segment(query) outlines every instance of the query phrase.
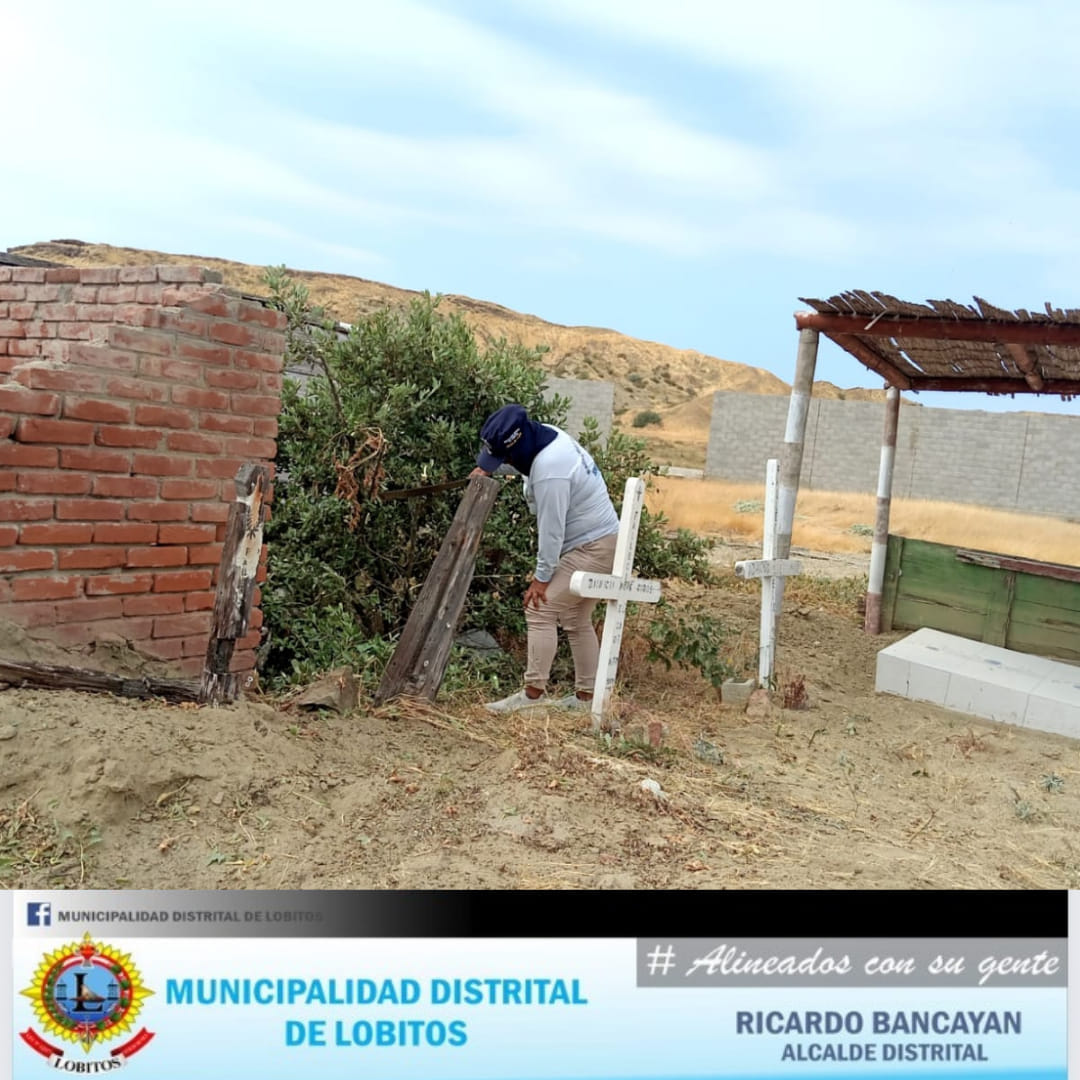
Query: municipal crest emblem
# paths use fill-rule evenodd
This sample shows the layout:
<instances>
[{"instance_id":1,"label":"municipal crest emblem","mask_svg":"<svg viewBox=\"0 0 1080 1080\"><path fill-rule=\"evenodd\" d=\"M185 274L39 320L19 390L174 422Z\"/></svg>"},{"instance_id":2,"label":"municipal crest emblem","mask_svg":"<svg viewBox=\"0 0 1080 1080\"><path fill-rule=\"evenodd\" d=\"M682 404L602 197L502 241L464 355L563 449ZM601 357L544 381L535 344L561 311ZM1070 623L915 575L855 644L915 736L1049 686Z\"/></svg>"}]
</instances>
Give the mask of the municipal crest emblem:
<instances>
[{"instance_id":1,"label":"municipal crest emblem","mask_svg":"<svg viewBox=\"0 0 1080 1080\"><path fill-rule=\"evenodd\" d=\"M88 932L83 939L45 955L35 973L31 985L21 993L31 1001L40 1032L31 1026L19 1036L54 1068L88 1074L110 1071L123 1066L154 1037L144 1026L136 1032L136 1022L145 1000L153 992L145 987L130 955L92 939ZM83 1051L72 1060L65 1055L72 1049Z\"/></svg>"}]
</instances>

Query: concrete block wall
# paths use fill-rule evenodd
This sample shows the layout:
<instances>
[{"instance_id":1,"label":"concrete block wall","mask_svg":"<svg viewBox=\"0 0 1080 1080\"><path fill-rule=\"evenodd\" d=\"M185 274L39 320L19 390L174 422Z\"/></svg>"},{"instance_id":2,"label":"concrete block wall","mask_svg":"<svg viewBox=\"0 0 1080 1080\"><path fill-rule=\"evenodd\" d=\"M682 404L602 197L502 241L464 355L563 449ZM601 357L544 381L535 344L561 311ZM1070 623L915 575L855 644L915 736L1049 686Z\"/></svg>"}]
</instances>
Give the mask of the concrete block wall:
<instances>
[{"instance_id":1,"label":"concrete block wall","mask_svg":"<svg viewBox=\"0 0 1080 1080\"><path fill-rule=\"evenodd\" d=\"M206 649L222 542L238 468L245 463L271 463L275 455L285 341L285 317L222 286L218 274L193 265L94 268L0 267L0 617L24 627L31 635L74 646L116 637L189 675L201 669ZM258 590L250 634L238 644L232 670L253 670L261 620Z\"/></svg>"},{"instance_id":2,"label":"concrete block wall","mask_svg":"<svg viewBox=\"0 0 1080 1080\"><path fill-rule=\"evenodd\" d=\"M614 386L610 381L571 379L549 376L547 380L546 398L557 395L569 398L571 403L568 414L567 429L575 438L584 430L584 421L588 416L596 419L602 437L606 439L611 432L614 412Z\"/></svg>"},{"instance_id":3,"label":"concrete block wall","mask_svg":"<svg viewBox=\"0 0 1080 1080\"><path fill-rule=\"evenodd\" d=\"M1080 517L1080 484L1068 482L1080 464L1080 417L1039 413L1004 413L904 406L900 413L893 493L897 497L967 503L1061 517ZM817 490L872 492L876 489L884 411L884 403L812 399L808 415L801 484ZM763 482L767 459L781 455L789 401L787 396L719 392L715 394L704 474L733 481Z\"/></svg>"}]
</instances>

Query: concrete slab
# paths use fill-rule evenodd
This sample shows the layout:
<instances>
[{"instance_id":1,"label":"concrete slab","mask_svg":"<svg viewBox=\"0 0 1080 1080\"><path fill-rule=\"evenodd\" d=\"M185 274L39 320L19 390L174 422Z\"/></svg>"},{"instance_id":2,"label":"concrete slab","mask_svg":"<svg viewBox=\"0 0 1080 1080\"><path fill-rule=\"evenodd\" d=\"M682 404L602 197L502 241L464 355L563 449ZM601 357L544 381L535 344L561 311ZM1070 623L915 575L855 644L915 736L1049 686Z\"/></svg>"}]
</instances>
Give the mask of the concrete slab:
<instances>
[{"instance_id":1,"label":"concrete slab","mask_svg":"<svg viewBox=\"0 0 1080 1080\"><path fill-rule=\"evenodd\" d=\"M934 703L958 712L985 719L1080 738L1080 667L1018 652L929 629L921 629L878 653L875 688L880 692Z\"/></svg>"}]
</instances>

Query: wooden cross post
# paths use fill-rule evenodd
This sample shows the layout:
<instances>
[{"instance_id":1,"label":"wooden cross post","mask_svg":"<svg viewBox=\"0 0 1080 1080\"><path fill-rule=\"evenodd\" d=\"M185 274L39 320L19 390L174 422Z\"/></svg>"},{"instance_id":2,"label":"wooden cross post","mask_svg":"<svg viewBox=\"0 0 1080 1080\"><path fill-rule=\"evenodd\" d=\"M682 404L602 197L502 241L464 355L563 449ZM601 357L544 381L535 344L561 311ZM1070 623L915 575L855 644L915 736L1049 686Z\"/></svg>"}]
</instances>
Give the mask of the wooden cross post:
<instances>
[{"instance_id":1,"label":"wooden cross post","mask_svg":"<svg viewBox=\"0 0 1080 1080\"><path fill-rule=\"evenodd\" d=\"M645 488L644 480L631 476L626 483L612 573L604 575L577 570L571 577L570 592L576 596L607 600L606 611L591 712L594 732L600 732L602 717L615 685L621 640L624 628L627 602L657 603L661 594L661 582L632 578L632 572Z\"/></svg>"},{"instance_id":2,"label":"wooden cross post","mask_svg":"<svg viewBox=\"0 0 1080 1080\"><path fill-rule=\"evenodd\" d=\"M735 562L735 572L737 577L747 580L760 578L762 583L759 658L759 685L767 688L771 685L775 658L776 628L780 585L784 578L801 573L802 565L799 560L777 558L778 523L777 518L778 461L774 459L768 461L767 466L762 559Z\"/></svg>"},{"instance_id":3,"label":"wooden cross post","mask_svg":"<svg viewBox=\"0 0 1080 1080\"><path fill-rule=\"evenodd\" d=\"M236 641L247 635L262 545L263 527L266 515L266 497L270 483L269 470L265 465L246 464L240 467L235 478L236 499L230 508L219 571L211 631L201 683L200 701L215 704L234 699L238 680L229 672Z\"/></svg>"}]
</instances>

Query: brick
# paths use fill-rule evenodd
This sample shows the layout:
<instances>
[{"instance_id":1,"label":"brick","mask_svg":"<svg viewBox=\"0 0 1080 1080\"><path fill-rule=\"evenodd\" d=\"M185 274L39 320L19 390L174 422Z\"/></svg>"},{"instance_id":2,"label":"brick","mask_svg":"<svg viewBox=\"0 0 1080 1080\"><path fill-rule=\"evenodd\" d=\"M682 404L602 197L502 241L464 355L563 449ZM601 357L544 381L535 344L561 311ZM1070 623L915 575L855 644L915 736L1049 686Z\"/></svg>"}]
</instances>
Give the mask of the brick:
<instances>
[{"instance_id":1,"label":"brick","mask_svg":"<svg viewBox=\"0 0 1080 1080\"><path fill-rule=\"evenodd\" d=\"M245 461L237 458L227 458L205 459L196 459L196 475L201 478L235 478L237 471Z\"/></svg>"},{"instance_id":2,"label":"brick","mask_svg":"<svg viewBox=\"0 0 1080 1080\"><path fill-rule=\"evenodd\" d=\"M131 498L140 499L155 499L158 493L158 482L151 478L139 478L128 476L114 476L98 476L93 481L92 494L97 497Z\"/></svg>"},{"instance_id":3,"label":"brick","mask_svg":"<svg viewBox=\"0 0 1080 1080\"><path fill-rule=\"evenodd\" d=\"M158 528L156 524L111 523L97 525L94 529L94 543L117 544L150 544L156 541Z\"/></svg>"},{"instance_id":4,"label":"brick","mask_svg":"<svg viewBox=\"0 0 1080 1080\"><path fill-rule=\"evenodd\" d=\"M77 400L67 399L64 403L63 415L68 418L94 422L130 424L132 416L132 406L108 401L94 400Z\"/></svg>"},{"instance_id":5,"label":"brick","mask_svg":"<svg viewBox=\"0 0 1080 1080\"><path fill-rule=\"evenodd\" d=\"M58 394L39 392L18 388L3 386L0 390L0 410L24 414L34 414L42 416L53 416L59 411L60 399Z\"/></svg>"},{"instance_id":6,"label":"brick","mask_svg":"<svg viewBox=\"0 0 1080 1080\"><path fill-rule=\"evenodd\" d=\"M182 638L166 638L149 641L140 641L139 650L159 660L172 660L179 659L182 655Z\"/></svg>"},{"instance_id":7,"label":"brick","mask_svg":"<svg viewBox=\"0 0 1080 1080\"><path fill-rule=\"evenodd\" d=\"M64 322L81 320L87 317L80 312L80 306L73 303L56 303L52 304L39 304L36 308L37 319L48 321Z\"/></svg>"},{"instance_id":8,"label":"brick","mask_svg":"<svg viewBox=\"0 0 1080 1080\"><path fill-rule=\"evenodd\" d=\"M284 330L287 326L287 318L284 313L274 309L247 303L240 305L238 312L239 321L247 323L253 323L272 330Z\"/></svg>"},{"instance_id":9,"label":"brick","mask_svg":"<svg viewBox=\"0 0 1080 1080\"><path fill-rule=\"evenodd\" d=\"M246 635L238 640L235 647L240 650L248 650L257 648L261 642L261 633L257 630L252 630Z\"/></svg>"},{"instance_id":10,"label":"brick","mask_svg":"<svg viewBox=\"0 0 1080 1080\"><path fill-rule=\"evenodd\" d=\"M210 588L213 573L209 570L188 570L155 574L154 593L203 591Z\"/></svg>"},{"instance_id":11,"label":"brick","mask_svg":"<svg viewBox=\"0 0 1080 1080\"><path fill-rule=\"evenodd\" d=\"M125 617L105 620L94 623L92 628L98 637L109 634L122 638L141 650L142 643L149 638L152 628L153 622L152 618L137 618Z\"/></svg>"},{"instance_id":12,"label":"brick","mask_svg":"<svg viewBox=\"0 0 1080 1080\"><path fill-rule=\"evenodd\" d=\"M41 367L33 367L25 370L26 379L32 388L37 389L66 391L80 393L94 393L101 390L103 383L103 376L94 373Z\"/></svg>"},{"instance_id":13,"label":"brick","mask_svg":"<svg viewBox=\"0 0 1080 1080\"><path fill-rule=\"evenodd\" d=\"M138 283L152 283L158 281L157 268L153 266L118 267L118 282L123 284Z\"/></svg>"},{"instance_id":14,"label":"brick","mask_svg":"<svg viewBox=\"0 0 1080 1080\"><path fill-rule=\"evenodd\" d=\"M168 450L181 453L191 453L209 455L221 455L224 451L224 438L199 433L177 432L168 435L166 445Z\"/></svg>"},{"instance_id":15,"label":"brick","mask_svg":"<svg viewBox=\"0 0 1080 1080\"><path fill-rule=\"evenodd\" d=\"M55 335L61 338L74 341L91 341L94 336L91 327L88 323L70 322L47 324L56 326Z\"/></svg>"},{"instance_id":16,"label":"brick","mask_svg":"<svg viewBox=\"0 0 1080 1080\"><path fill-rule=\"evenodd\" d=\"M93 540L94 526L90 524L71 524L49 523L47 524L27 524L22 526L19 539L19 544L28 545L57 546L61 545L88 544Z\"/></svg>"},{"instance_id":17,"label":"brick","mask_svg":"<svg viewBox=\"0 0 1080 1080\"><path fill-rule=\"evenodd\" d=\"M238 325L230 322L220 322L211 327L209 335L210 339L238 347L244 347L256 344L259 340L259 334L250 327Z\"/></svg>"},{"instance_id":18,"label":"brick","mask_svg":"<svg viewBox=\"0 0 1080 1080\"><path fill-rule=\"evenodd\" d=\"M194 314L187 310L173 311L162 310L158 312L157 326L163 331L203 338L207 336L209 325L209 319L203 315Z\"/></svg>"},{"instance_id":19,"label":"brick","mask_svg":"<svg viewBox=\"0 0 1080 1080\"><path fill-rule=\"evenodd\" d=\"M233 363L237 368L255 370L268 373L281 373L285 364L283 356L262 352L242 350L237 350L233 357Z\"/></svg>"},{"instance_id":20,"label":"brick","mask_svg":"<svg viewBox=\"0 0 1080 1080\"><path fill-rule=\"evenodd\" d=\"M137 290L135 286L130 284L122 285L118 284L113 286L100 288L98 298L101 303L106 304L135 303L137 299Z\"/></svg>"},{"instance_id":21,"label":"brick","mask_svg":"<svg viewBox=\"0 0 1080 1080\"><path fill-rule=\"evenodd\" d=\"M218 413L204 413L198 413L198 425L202 430L211 431L218 431L235 434L251 434L253 430L253 421L247 418Z\"/></svg>"},{"instance_id":22,"label":"brick","mask_svg":"<svg viewBox=\"0 0 1080 1080\"><path fill-rule=\"evenodd\" d=\"M247 438L225 438L223 452L230 455L254 458L270 459L274 457L277 451L277 445L274 439Z\"/></svg>"},{"instance_id":23,"label":"brick","mask_svg":"<svg viewBox=\"0 0 1080 1080\"><path fill-rule=\"evenodd\" d=\"M40 314L36 320L35 315L37 306L31 303L14 302L10 302L5 305L6 309L6 318L13 320L25 322L34 321L40 321L41 317ZM40 333L33 336L43 336Z\"/></svg>"},{"instance_id":24,"label":"brick","mask_svg":"<svg viewBox=\"0 0 1080 1080\"><path fill-rule=\"evenodd\" d=\"M213 503L196 503L192 505L190 515L192 522L226 522L229 516L229 504L224 502L215 502Z\"/></svg>"},{"instance_id":25,"label":"brick","mask_svg":"<svg viewBox=\"0 0 1080 1080\"><path fill-rule=\"evenodd\" d=\"M68 648L83 646L94 639L97 628L95 624L77 622L73 623L69 623L52 626L44 636L52 643Z\"/></svg>"},{"instance_id":26,"label":"brick","mask_svg":"<svg viewBox=\"0 0 1080 1080\"><path fill-rule=\"evenodd\" d=\"M189 547L189 554L188 561L190 565L210 565L217 566L220 562L224 545L220 542L202 545L196 545Z\"/></svg>"},{"instance_id":27,"label":"brick","mask_svg":"<svg viewBox=\"0 0 1080 1080\"><path fill-rule=\"evenodd\" d=\"M50 499L25 499L5 497L0 499L0 521L39 521L53 518L54 501Z\"/></svg>"},{"instance_id":28,"label":"brick","mask_svg":"<svg viewBox=\"0 0 1080 1080\"><path fill-rule=\"evenodd\" d=\"M208 634L212 618L212 613L207 611L173 615L161 616L154 619L153 638L180 637L198 634ZM207 643L207 637L203 637L204 649Z\"/></svg>"},{"instance_id":29,"label":"brick","mask_svg":"<svg viewBox=\"0 0 1080 1080\"><path fill-rule=\"evenodd\" d=\"M24 329L24 338L54 338L59 336L59 327L67 324L35 320L31 321L25 321L21 324Z\"/></svg>"},{"instance_id":30,"label":"brick","mask_svg":"<svg viewBox=\"0 0 1080 1080\"><path fill-rule=\"evenodd\" d=\"M130 454L119 451L79 447L81 448L63 448L60 452L60 468L65 469L83 469L94 472L119 473L126 474L130 472Z\"/></svg>"},{"instance_id":31,"label":"brick","mask_svg":"<svg viewBox=\"0 0 1080 1080\"><path fill-rule=\"evenodd\" d=\"M65 575L56 577L40 578L15 578L12 584L13 594L15 601L41 601L67 599L78 595L83 579L77 575Z\"/></svg>"},{"instance_id":32,"label":"brick","mask_svg":"<svg viewBox=\"0 0 1080 1080\"><path fill-rule=\"evenodd\" d=\"M88 622L120 617L122 613L122 600L118 597L107 597L89 598L83 597L76 600L57 602L57 622Z\"/></svg>"},{"instance_id":33,"label":"brick","mask_svg":"<svg viewBox=\"0 0 1080 1080\"><path fill-rule=\"evenodd\" d=\"M56 618L55 603L39 602L23 602L4 609L15 623L26 629L34 629L42 627L50 627L56 625Z\"/></svg>"},{"instance_id":34,"label":"brick","mask_svg":"<svg viewBox=\"0 0 1080 1080\"><path fill-rule=\"evenodd\" d=\"M0 416L0 440L6 440L10 438L14 431L16 423L16 418L11 416Z\"/></svg>"},{"instance_id":35,"label":"brick","mask_svg":"<svg viewBox=\"0 0 1080 1080\"><path fill-rule=\"evenodd\" d=\"M108 327L108 340L110 345L120 349L127 349L164 356L171 356L175 350L175 338L170 335L136 327L114 326Z\"/></svg>"},{"instance_id":36,"label":"brick","mask_svg":"<svg viewBox=\"0 0 1080 1080\"><path fill-rule=\"evenodd\" d=\"M80 269L73 267L63 267L61 268L50 268L45 270L42 278L36 279L48 284L80 283Z\"/></svg>"},{"instance_id":37,"label":"brick","mask_svg":"<svg viewBox=\"0 0 1080 1080\"><path fill-rule=\"evenodd\" d=\"M0 267L0 282L7 283L12 281L12 267Z\"/></svg>"},{"instance_id":38,"label":"brick","mask_svg":"<svg viewBox=\"0 0 1080 1080\"><path fill-rule=\"evenodd\" d=\"M158 544L201 544L214 543L216 536L216 528L212 525L176 524L172 525L161 525L159 529Z\"/></svg>"},{"instance_id":39,"label":"brick","mask_svg":"<svg viewBox=\"0 0 1080 1080\"><path fill-rule=\"evenodd\" d=\"M55 565L55 553L51 551L11 549L0 551L0 573L14 573L28 571L52 570Z\"/></svg>"},{"instance_id":40,"label":"brick","mask_svg":"<svg viewBox=\"0 0 1080 1080\"><path fill-rule=\"evenodd\" d=\"M0 548L14 545L17 541L19 534L19 526L11 525L0 526Z\"/></svg>"},{"instance_id":41,"label":"brick","mask_svg":"<svg viewBox=\"0 0 1080 1080\"><path fill-rule=\"evenodd\" d=\"M195 426L192 414L175 408L158 405L141 405L135 408L135 422L142 426L181 429L190 429Z\"/></svg>"},{"instance_id":42,"label":"brick","mask_svg":"<svg viewBox=\"0 0 1080 1080\"><path fill-rule=\"evenodd\" d=\"M7 338L24 338L27 336L25 326L23 322L10 319L0 320L0 337Z\"/></svg>"},{"instance_id":43,"label":"brick","mask_svg":"<svg viewBox=\"0 0 1080 1080\"><path fill-rule=\"evenodd\" d=\"M205 410L229 411L231 403L229 394L214 390L206 390L193 387L176 386L172 388L171 399L174 403L193 408Z\"/></svg>"},{"instance_id":44,"label":"brick","mask_svg":"<svg viewBox=\"0 0 1080 1080\"><path fill-rule=\"evenodd\" d=\"M0 284L0 301L24 301L27 297L27 287L23 285L5 284Z\"/></svg>"},{"instance_id":45,"label":"brick","mask_svg":"<svg viewBox=\"0 0 1080 1080\"><path fill-rule=\"evenodd\" d=\"M253 630L262 628L263 623L263 614L261 610L255 607L251 612L249 622L249 627Z\"/></svg>"},{"instance_id":46,"label":"brick","mask_svg":"<svg viewBox=\"0 0 1080 1080\"><path fill-rule=\"evenodd\" d=\"M216 499L219 494L220 485L217 481L205 480L184 480L166 479L161 482L160 494L162 499L171 500L191 500Z\"/></svg>"},{"instance_id":47,"label":"brick","mask_svg":"<svg viewBox=\"0 0 1080 1080\"><path fill-rule=\"evenodd\" d=\"M229 666L229 670L235 675L243 675L248 671L257 681L258 677L255 673L255 652L249 648L242 651L233 653L232 663ZM243 685L242 679L240 684ZM196 662L192 659L192 663Z\"/></svg>"},{"instance_id":48,"label":"brick","mask_svg":"<svg viewBox=\"0 0 1080 1080\"><path fill-rule=\"evenodd\" d=\"M137 303L130 303L102 309L110 312L109 322L122 326L152 329L156 329L160 321L160 313L156 307Z\"/></svg>"},{"instance_id":49,"label":"brick","mask_svg":"<svg viewBox=\"0 0 1080 1080\"><path fill-rule=\"evenodd\" d=\"M16 490L16 475L8 471L0 472L0 492L11 492Z\"/></svg>"},{"instance_id":50,"label":"brick","mask_svg":"<svg viewBox=\"0 0 1080 1080\"><path fill-rule=\"evenodd\" d=\"M96 344L75 344L69 348L69 361L74 365L92 367L121 372L134 373L137 369L137 358L134 353Z\"/></svg>"},{"instance_id":51,"label":"brick","mask_svg":"<svg viewBox=\"0 0 1080 1080\"><path fill-rule=\"evenodd\" d=\"M59 453L55 447L39 446L23 446L9 442L0 444L0 466L51 468L58 467Z\"/></svg>"},{"instance_id":52,"label":"brick","mask_svg":"<svg viewBox=\"0 0 1080 1080\"><path fill-rule=\"evenodd\" d=\"M119 501L91 499L61 499L56 500L56 519L61 520L106 521L123 521L125 505Z\"/></svg>"},{"instance_id":53,"label":"brick","mask_svg":"<svg viewBox=\"0 0 1080 1080\"><path fill-rule=\"evenodd\" d=\"M151 356L142 356L139 361L139 373L148 377L168 379L180 382L195 383L199 381L203 374L203 369L202 365L183 360L165 357Z\"/></svg>"},{"instance_id":54,"label":"brick","mask_svg":"<svg viewBox=\"0 0 1080 1080\"><path fill-rule=\"evenodd\" d=\"M38 284L46 282L45 272L45 268L35 267L14 267L12 270L10 280L17 283Z\"/></svg>"},{"instance_id":55,"label":"brick","mask_svg":"<svg viewBox=\"0 0 1080 1080\"><path fill-rule=\"evenodd\" d=\"M176 283L192 283L201 284L205 281L204 268L196 266L168 264L170 265L159 264L157 268L159 280L163 282Z\"/></svg>"},{"instance_id":56,"label":"brick","mask_svg":"<svg viewBox=\"0 0 1080 1080\"><path fill-rule=\"evenodd\" d=\"M178 344L177 355L182 359L219 366L226 366L232 364L233 354L229 348L221 346L212 346L190 342L180 340Z\"/></svg>"},{"instance_id":57,"label":"brick","mask_svg":"<svg viewBox=\"0 0 1080 1080\"><path fill-rule=\"evenodd\" d=\"M16 488L20 493L31 494L85 495L90 493L92 480L89 474L74 472L31 472L18 474Z\"/></svg>"},{"instance_id":58,"label":"brick","mask_svg":"<svg viewBox=\"0 0 1080 1080\"><path fill-rule=\"evenodd\" d=\"M184 609L187 611L208 611L212 610L215 604L216 596L215 592L211 591L187 594L184 598Z\"/></svg>"},{"instance_id":59,"label":"brick","mask_svg":"<svg viewBox=\"0 0 1080 1080\"><path fill-rule=\"evenodd\" d=\"M134 453L133 458L133 474L160 476L191 476L194 459L161 454L156 454Z\"/></svg>"},{"instance_id":60,"label":"brick","mask_svg":"<svg viewBox=\"0 0 1080 1080\"><path fill-rule=\"evenodd\" d=\"M107 595L124 595L144 593L148 593L153 586L153 574L119 574L88 577L85 582L85 591L88 596Z\"/></svg>"},{"instance_id":61,"label":"brick","mask_svg":"<svg viewBox=\"0 0 1080 1080\"><path fill-rule=\"evenodd\" d=\"M248 371L224 370L226 371L206 371L207 386L232 390L250 390L258 388L261 375Z\"/></svg>"},{"instance_id":62,"label":"brick","mask_svg":"<svg viewBox=\"0 0 1080 1080\"><path fill-rule=\"evenodd\" d=\"M181 638L182 651L182 655L186 657L205 657L208 647L208 635L207 633ZM171 638L163 640L176 640Z\"/></svg>"},{"instance_id":63,"label":"brick","mask_svg":"<svg viewBox=\"0 0 1080 1080\"><path fill-rule=\"evenodd\" d=\"M84 304L76 306L75 317L78 322L87 323L111 323L121 321L119 317L122 309L106 304Z\"/></svg>"},{"instance_id":64,"label":"brick","mask_svg":"<svg viewBox=\"0 0 1080 1080\"><path fill-rule=\"evenodd\" d=\"M20 441L32 443L36 442L87 445L93 443L94 429L92 424L77 421L55 420L32 418L26 418L19 421L16 438Z\"/></svg>"},{"instance_id":65,"label":"brick","mask_svg":"<svg viewBox=\"0 0 1080 1080\"><path fill-rule=\"evenodd\" d=\"M147 567L154 568L183 566L187 564L187 548L182 546L152 546L150 547L133 547L128 549L125 565L131 567Z\"/></svg>"},{"instance_id":66,"label":"brick","mask_svg":"<svg viewBox=\"0 0 1080 1080\"><path fill-rule=\"evenodd\" d=\"M59 558L59 569L64 570L89 569L104 569L122 566L125 560L125 550L121 548L92 547L61 549L58 554Z\"/></svg>"},{"instance_id":67,"label":"brick","mask_svg":"<svg viewBox=\"0 0 1080 1080\"><path fill-rule=\"evenodd\" d=\"M84 285L70 286L70 299L77 304L96 304L98 297L98 289L96 286ZM44 286L41 288L55 288L59 294L59 287L55 286Z\"/></svg>"},{"instance_id":68,"label":"brick","mask_svg":"<svg viewBox=\"0 0 1080 1080\"><path fill-rule=\"evenodd\" d=\"M173 502L154 501L134 502L128 504L128 520L163 522L177 522L189 520L189 507L187 503Z\"/></svg>"},{"instance_id":69,"label":"brick","mask_svg":"<svg viewBox=\"0 0 1080 1080\"><path fill-rule=\"evenodd\" d=\"M40 340L26 341L10 339L5 342L7 349L7 354L13 357L34 358L41 356L41 347L42 343ZM1 337L0 341L4 341Z\"/></svg>"},{"instance_id":70,"label":"brick","mask_svg":"<svg viewBox=\"0 0 1080 1080\"><path fill-rule=\"evenodd\" d=\"M151 284L147 283L138 285L136 289L135 298L136 302L141 304L160 305L163 300L163 295L167 286L159 284Z\"/></svg>"},{"instance_id":71,"label":"brick","mask_svg":"<svg viewBox=\"0 0 1080 1080\"><path fill-rule=\"evenodd\" d=\"M154 449L159 447L165 436L165 432L160 430L112 427L100 428L96 435L96 443L101 446Z\"/></svg>"},{"instance_id":72,"label":"brick","mask_svg":"<svg viewBox=\"0 0 1080 1080\"><path fill-rule=\"evenodd\" d=\"M261 384L262 390L279 396L282 389L284 380L282 375L266 373L261 375Z\"/></svg>"},{"instance_id":73,"label":"brick","mask_svg":"<svg viewBox=\"0 0 1080 1080\"><path fill-rule=\"evenodd\" d=\"M193 294L184 298L185 306L196 312L218 318L235 318L239 304L236 300L232 300L218 293ZM168 293L166 294L166 303L169 299Z\"/></svg>"},{"instance_id":74,"label":"brick","mask_svg":"<svg viewBox=\"0 0 1080 1080\"><path fill-rule=\"evenodd\" d=\"M123 610L125 615L144 616L152 616L168 614L177 614L183 611L183 597L175 594L158 594L151 595L128 597L123 600Z\"/></svg>"},{"instance_id":75,"label":"brick","mask_svg":"<svg viewBox=\"0 0 1080 1080\"><path fill-rule=\"evenodd\" d=\"M265 353L283 357L287 347L286 337L283 333L267 330L261 330L259 336L259 350Z\"/></svg>"}]
</instances>

